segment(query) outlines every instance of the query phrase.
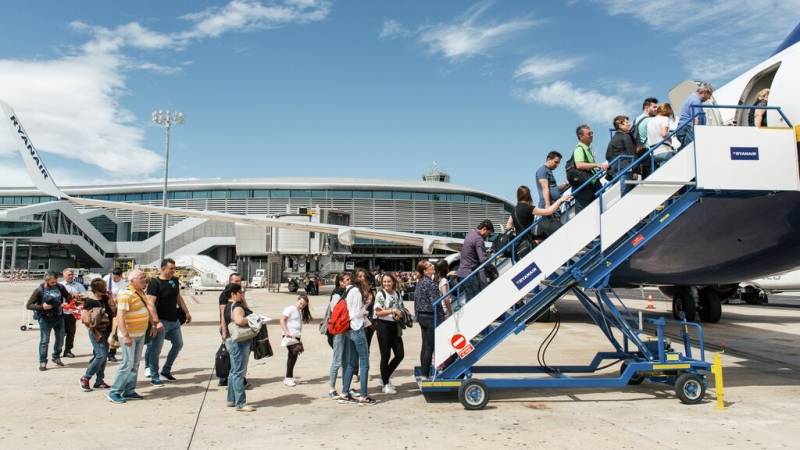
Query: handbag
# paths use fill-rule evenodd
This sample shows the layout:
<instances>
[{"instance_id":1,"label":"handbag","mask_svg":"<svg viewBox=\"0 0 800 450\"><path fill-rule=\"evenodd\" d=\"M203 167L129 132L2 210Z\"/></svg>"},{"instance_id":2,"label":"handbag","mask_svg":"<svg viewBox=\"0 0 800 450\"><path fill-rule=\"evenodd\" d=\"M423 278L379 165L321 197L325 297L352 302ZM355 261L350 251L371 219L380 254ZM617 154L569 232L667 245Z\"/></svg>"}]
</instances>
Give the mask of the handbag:
<instances>
[{"instance_id":1,"label":"handbag","mask_svg":"<svg viewBox=\"0 0 800 450\"><path fill-rule=\"evenodd\" d=\"M109 349L118 349L120 346L119 340L117 334L117 322L116 318L112 318L112 325L110 334L108 337L107 342L109 346Z\"/></svg>"},{"instance_id":2,"label":"handbag","mask_svg":"<svg viewBox=\"0 0 800 450\"><path fill-rule=\"evenodd\" d=\"M215 375L219 378L227 378L230 371L231 366L230 357L224 342L220 347L216 353L215 358Z\"/></svg>"},{"instance_id":3,"label":"handbag","mask_svg":"<svg viewBox=\"0 0 800 450\"><path fill-rule=\"evenodd\" d=\"M273 351L268 337L268 333L266 325L263 325L256 336L254 337L252 346L251 346L254 357L257 360L273 356Z\"/></svg>"},{"instance_id":4,"label":"handbag","mask_svg":"<svg viewBox=\"0 0 800 450\"><path fill-rule=\"evenodd\" d=\"M228 329L231 340L235 342L243 342L252 339L257 335L258 331L248 326L243 327L236 324L235 322L231 321L228 325Z\"/></svg>"},{"instance_id":5,"label":"handbag","mask_svg":"<svg viewBox=\"0 0 800 450\"><path fill-rule=\"evenodd\" d=\"M298 355L304 351L303 345L302 342L297 341L299 342L298 343L288 346L287 349L294 355Z\"/></svg>"},{"instance_id":6,"label":"handbag","mask_svg":"<svg viewBox=\"0 0 800 450\"><path fill-rule=\"evenodd\" d=\"M178 306L177 311L177 319L180 324L183 325L186 323L187 319L186 314L182 308Z\"/></svg>"}]
</instances>

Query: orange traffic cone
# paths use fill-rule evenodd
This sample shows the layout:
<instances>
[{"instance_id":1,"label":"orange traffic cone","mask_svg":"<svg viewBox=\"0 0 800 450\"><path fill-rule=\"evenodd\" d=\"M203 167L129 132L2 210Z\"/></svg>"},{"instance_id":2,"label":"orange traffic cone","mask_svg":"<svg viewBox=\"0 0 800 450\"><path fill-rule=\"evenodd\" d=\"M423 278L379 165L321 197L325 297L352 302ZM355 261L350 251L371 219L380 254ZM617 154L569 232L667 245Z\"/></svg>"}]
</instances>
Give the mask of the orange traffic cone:
<instances>
[{"instance_id":1,"label":"orange traffic cone","mask_svg":"<svg viewBox=\"0 0 800 450\"><path fill-rule=\"evenodd\" d=\"M651 293L650 295L649 293L647 300L647 304L646 309L650 309L651 310L655 309Z\"/></svg>"}]
</instances>

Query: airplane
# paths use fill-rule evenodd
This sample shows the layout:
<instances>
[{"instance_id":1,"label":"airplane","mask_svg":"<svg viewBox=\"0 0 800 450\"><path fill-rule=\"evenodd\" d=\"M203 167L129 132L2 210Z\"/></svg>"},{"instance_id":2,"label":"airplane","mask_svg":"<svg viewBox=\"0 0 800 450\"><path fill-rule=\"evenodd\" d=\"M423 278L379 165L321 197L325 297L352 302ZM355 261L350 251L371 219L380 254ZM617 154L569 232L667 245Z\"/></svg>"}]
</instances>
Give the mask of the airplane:
<instances>
[{"instance_id":1,"label":"airplane","mask_svg":"<svg viewBox=\"0 0 800 450\"><path fill-rule=\"evenodd\" d=\"M739 282L785 271L800 266L800 191L756 193L746 198L728 198L723 195L706 195L612 273L610 285L614 287L656 286L673 299L673 312L677 318L683 313L688 320L694 320L697 311L705 322L718 322L721 316L721 301L735 294ZM463 244L461 239L375 229L303 222L281 219L91 199L66 195L55 183L42 158L11 107L0 100L0 107L15 137L16 144L34 184L42 193L81 205L170 215L333 234L345 245L350 245L358 238L377 239L421 247L427 255L435 249L458 252ZM800 75L800 25L798 25L771 56L716 90L709 103L713 105L752 105L758 90L770 87L770 105L780 105L783 114L768 109L767 122L787 127L786 116L800 121L800 89L796 82ZM732 109L711 109L706 111L709 124L734 126L745 123L747 111ZM679 84L669 94L676 109L698 83L690 80ZM800 127L796 128L800 141Z\"/></svg>"}]
</instances>

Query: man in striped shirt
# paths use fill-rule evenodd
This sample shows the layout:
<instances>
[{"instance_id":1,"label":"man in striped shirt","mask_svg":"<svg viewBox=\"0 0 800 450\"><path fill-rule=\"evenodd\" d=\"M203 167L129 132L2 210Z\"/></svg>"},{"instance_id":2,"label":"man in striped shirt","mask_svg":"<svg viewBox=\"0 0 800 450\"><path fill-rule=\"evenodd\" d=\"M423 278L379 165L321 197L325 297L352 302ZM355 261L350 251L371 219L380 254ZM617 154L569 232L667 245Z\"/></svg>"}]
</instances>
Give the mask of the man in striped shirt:
<instances>
[{"instance_id":1,"label":"man in striped shirt","mask_svg":"<svg viewBox=\"0 0 800 450\"><path fill-rule=\"evenodd\" d=\"M111 402L120 404L130 400L138 400L143 398L135 390L139 365L143 351L145 334L150 320L150 315L145 300L146 275L140 270L134 270L128 273L129 288L117 296L117 312L118 334L121 344L122 359L114 382L107 397Z\"/></svg>"}]
</instances>

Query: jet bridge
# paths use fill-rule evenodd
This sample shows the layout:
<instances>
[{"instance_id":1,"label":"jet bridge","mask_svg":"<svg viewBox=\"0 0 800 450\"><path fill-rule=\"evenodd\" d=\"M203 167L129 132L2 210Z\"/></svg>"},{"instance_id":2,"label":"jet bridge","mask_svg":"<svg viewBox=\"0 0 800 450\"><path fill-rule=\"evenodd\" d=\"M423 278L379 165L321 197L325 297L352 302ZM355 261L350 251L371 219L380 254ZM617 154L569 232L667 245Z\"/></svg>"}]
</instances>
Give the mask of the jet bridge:
<instances>
[{"instance_id":1,"label":"jet bridge","mask_svg":"<svg viewBox=\"0 0 800 450\"><path fill-rule=\"evenodd\" d=\"M692 121L685 127L691 127L695 139L642 181L630 176L640 166L653 163L649 156L663 141L656 144L621 170L595 194L595 200L534 249L517 260L515 247L536 227L536 222L486 261L467 277L475 277L492 264L501 274L472 299L465 298L463 290L465 279L438 300L435 307L449 300L455 312L448 317L435 313L435 350L433 368L417 368L418 383L424 393L458 389L461 403L468 409L480 409L489 401L489 388L558 388L621 387L646 380L673 385L684 404L702 402L710 367L703 350L702 326L685 320L679 322L683 352L673 350L663 336L669 321L662 318L646 320L657 328L655 338L644 335L635 317L609 287L609 277L616 268L694 205L711 196L739 197L769 194L780 191L800 191L800 178L795 133L792 128L775 129L710 126L695 126ZM529 322L545 312L560 298L569 293L573 293L613 347L613 351L599 352L587 366L479 366L480 360L511 335L521 333ZM592 374L620 362L620 374L612 376ZM491 378L491 374L535 374L539 377ZM604 173L598 172L578 190L591 188ZM699 353L692 353L692 337L699 346ZM750 108L746 106L716 106L704 108ZM610 163L619 166L622 159L634 157L622 156ZM780 108L770 107L782 115ZM670 140L677 130L664 139Z\"/></svg>"}]
</instances>

